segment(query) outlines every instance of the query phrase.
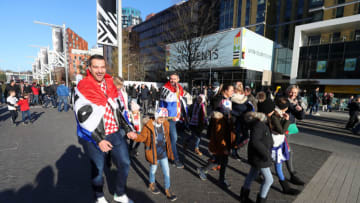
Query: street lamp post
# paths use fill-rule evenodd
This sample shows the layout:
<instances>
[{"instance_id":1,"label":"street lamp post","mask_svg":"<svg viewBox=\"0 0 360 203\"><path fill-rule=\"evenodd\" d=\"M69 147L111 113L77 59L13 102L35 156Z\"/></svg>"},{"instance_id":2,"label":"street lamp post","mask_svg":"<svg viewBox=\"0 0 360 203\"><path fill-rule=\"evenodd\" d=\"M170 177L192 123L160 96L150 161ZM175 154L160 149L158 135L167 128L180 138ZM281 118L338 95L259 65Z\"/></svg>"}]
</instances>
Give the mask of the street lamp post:
<instances>
[{"instance_id":1,"label":"street lamp post","mask_svg":"<svg viewBox=\"0 0 360 203\"><path fill-rule=\"evenodd\" d=\"M118 4L117 21L117 33L118 51L118 76L122 77L122 0L118 0Z\"/></svg>"}]
</instances>

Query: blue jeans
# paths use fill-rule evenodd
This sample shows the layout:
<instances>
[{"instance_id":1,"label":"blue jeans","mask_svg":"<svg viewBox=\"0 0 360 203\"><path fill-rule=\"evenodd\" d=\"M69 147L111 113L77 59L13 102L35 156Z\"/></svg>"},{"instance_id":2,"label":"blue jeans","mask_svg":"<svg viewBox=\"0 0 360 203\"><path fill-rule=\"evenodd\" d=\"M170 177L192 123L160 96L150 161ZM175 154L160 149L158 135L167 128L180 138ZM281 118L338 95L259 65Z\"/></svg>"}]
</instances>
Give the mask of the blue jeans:
<instances>
[{"instance_id":1,"label":"blue jeans","mask_svg":"<svg viewBox=\"0 0 360 203\"><path fill-rule=\"evenodd\" d=\"M282 167L282 163L275 163L275 165L276 173L280 181L284 181L285 179L285 177L283 173Z\"/></svg>"},{"instance_id":2,"label":"blue jeans","mask_svg":"<svg viewBox=\"0 0 360 203\"><path fill-rule=\"evenodd\" d=\"M170 187L170 173L169 169L168 158L166 157L160 160L157 160L157 164L160 164L161 167L163 172L164 178L165 189L169 189ZM149 182L151 183L155 183L155 174L157 169L157 165L152 165L151 163L149 173Z\"/></svg>"},{"instance_id":3,"label":"blue jeans","mask_svg":"<svg viewBox=\"0 0 360 203\"><path fill-rule=\"evenodd\" d=\"M56 103L55 98L54 96L47 97L49 96L45 96L46 100L45 98L45 105L44 103L45 109L47 107L51 100L53 107L56 107Z\"/></svg>"},{"instance_id":4,"label":"blue jeans","mask_svg":"<svg viewBox=\"0 0 360 203\"><path fill-rule=\"evenodd\" d=\"M247 176L243 187L247 189L250 189L252 181L258 176L258 175L260 171L263 175L265 179L261 186L260 193L260 197L265 198L266 198L271 186L273 182L273 179L270 168L269 167L265 168L261 168L260 170L252 166L248 175Z\"/></svg>"},{"instance_id":5,"label":"blue jeans","mask_svg":"<svg viewBox=\"0 0 360 203\"><path fill-rule=\"evenodd\" d=\"M109 135L107 135L105 139L109 141L113 146L112 150L110 151L112 159L115 164L117 168L117 173L115 183L115 194L119 196L125 194L127 180L129 169L130 163L128 151L128 146L125 137L125 131L121 130L117 132ZM104 196L103 187L104 182L103 175L104 166L105 160L105 153L101 151L92 143L86 142L87 151L85 150L91 161L92 171L91 175L92 181L92 185L95 192L96 197L100 197Z\"/></svg>"},{"instance_id":6,"label":"blue jeans","mask_svg":"<svg viewBox=\"0 0 360 203\"><path fill-rule=\"evenodd\" d=\"M34 103L39 104L39 95L33 95L33 104L36 104Z\"/></svg>"},{"instance_id":7,"label":"blue jeans","mask_svg":"<svg viewBox=\"0 0 360 203\"><path fill-rule=\"evenodd\" d=\"M31 121L31 117L30 112L29 110L25 111L21 111L22 115L22 122L26 123L25 122L27 119L30 121Z\"/></svg>"},{"instance_id":8,"label":"blue jeans","mask_svg":"<svg viewBox=\"0 0 360 203\"><path fill-rule=\"evenodd\" d=\"M67 100L67 96L59 96L58 109L59 113L60 112L62 107L62 102L64 105L64 111L67 112L68 110Z\"/></svg>"},{"instance_id":9,"label":"blue jeans","mask_svg":"<svg viewBox=\"0 0 360 203\"><path fill-rule=\"evenodd\" d=\"M316 114L318 112L319 104L320 103L315 103L310 110L310 116L312 113L313 110Z\"/></svg>"},{"instance_id":10,"label":"blue jeans","mask_svg":"<svg viewBox=\"0 0 360 203\"><path fill-rule=\"evenodd\" d=\"M176 124L177 124L177 122L172 120L169 120L170 128L170 133L171 145L174 157L174 161L179 161L179 158L177 150L177 140L178 136Z\"/></svg>"},{"instance_id":11,"label":"blue jeans","mask_svg":"<svg viewBox=\"0 0 360 203\"><path fill-rule=\"evenodd\" d=\"M195 139L195 148L199 148L199 145L201 141L201 135L202 135L199 129L196 129L199 127L197 126L190 125L191 132L191 136L190 136L184 141L187 143L191 141L189 140Z\"/></svg>"}]
</instances>

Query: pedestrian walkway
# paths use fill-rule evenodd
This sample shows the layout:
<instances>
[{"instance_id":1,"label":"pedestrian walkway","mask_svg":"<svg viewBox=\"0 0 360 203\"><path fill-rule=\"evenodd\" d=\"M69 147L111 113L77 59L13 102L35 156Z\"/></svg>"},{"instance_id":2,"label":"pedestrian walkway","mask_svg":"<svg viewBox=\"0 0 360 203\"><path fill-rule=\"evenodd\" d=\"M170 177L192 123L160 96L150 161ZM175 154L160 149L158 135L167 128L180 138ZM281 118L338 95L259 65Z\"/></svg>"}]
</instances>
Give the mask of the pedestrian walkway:
<instances>
[{"instance_id":1,"label":"pedestrian walkway","mask_svg":"<svg viewBox=\"0 0 360 203\"><path fill-rule=\"evenodd\" d=\"M344 129L348 116L344 113L340 113L336 112L332 113L323 113L318 117L308 117L306 120L299 122L300 131L304 132L293 138L292 142L320 149L331 151L332 154L321 168L306 186L304 190L297 198L294 203L323 202L354 203L360 202L360 137L352 134L348 130Z\"/></svg>"},{"instance_id":2,"label":"pedestrian walkway","mask_svg":"<svg viewBox=\"0 0 360 203\"><path fill-rule=\"evenodd\" d=\"M328 202L349 203L353 203L360 202L360 172L360 161L358 158L341 156L341 155L334 154L329 158L306 187L302 193L298 197L295 201L295 203L320 202Z\"/></svg>"}]
</instances>

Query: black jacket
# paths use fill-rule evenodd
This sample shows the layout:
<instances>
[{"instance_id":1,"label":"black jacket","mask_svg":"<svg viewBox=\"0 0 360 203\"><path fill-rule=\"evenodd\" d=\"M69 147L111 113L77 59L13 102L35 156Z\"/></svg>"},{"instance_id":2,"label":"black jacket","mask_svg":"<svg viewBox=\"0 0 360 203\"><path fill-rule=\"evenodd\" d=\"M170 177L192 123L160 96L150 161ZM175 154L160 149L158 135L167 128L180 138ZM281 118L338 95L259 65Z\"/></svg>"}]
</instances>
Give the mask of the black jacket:
<instances>
[{"instance_id":1,"label":"black jacket","mask_svg":"<svg viewBox=\"0 0 360 203\"><path fill-rule=\"evenodd\" d=\"M148 100L150 96L150 92L148 88L146 86L143 90L142 88L141 91L140 96L141 100Z\"/></svg>"},{"instance_id":2,"label":"black jacket","mask_svg":"<svg viewBox=\"0 0 360 203\"><path fill-rule=\"evenodd\" d=\"M32 93L32 90L30 85L26 85L28 86L24 86L24 93L28 93L28 94Z\"/></svg>"},{"instance_id":3,"label":"black jacket","mask_svg":"<svg viewBox=\"0 0 360 203\"><path fill-rule=\"evenodd\" d=\"M132 98L137 98L137 93L136 88L132 86L132 87L129 88L129 94L131 97Z\"/></svg>"},{"instance_id":4,"label":"black jacket","mask_svg":"<svg viewBox=\"0 0 360 203\"><path fill-rule=\"evenodd\" d=\"M12 86L11 85L7 85L4 92L5 101L6 99L9 95L9 92L12 90L16 92L16 95L19 95L20 93L16 85Z\"/></svg>"},{"instance_id":5,"label":"black jacket","mask_svg":"<svg viewBox=\"0 0 360 203\"><path fill-rule=\"evenodd\" d=\"M287 131L290 124L290 120L286 120L275 115L275 112L271 117L271 121L272 133L275 134L285 134L286 130Z\"/></svg>"},{"instance_id":6,"label":"black jacket","mask_svg":"<svg viewBox=\"0 0 360 203\"><path fill-rule=\"evenodd\" d=\"M303 108L301 111L297 111L296 108L296 104L289 102L289 106L287 111L285 112L288 114L289 114L290 119L289 119L291 123L296 123L296 119L301 120L303 120L305 116L305 112ZM301 106L301 104L299 100L297 100L297 105Z\"/></svg>"},{"instance_id":7,"label":"black jacket","mask_svg":"<svg viewBox=\"0 0 360 203\"><path fill-rule=\"evenodd\" d=\"M273 139L270 130L268 126L264 121L265 115L262 113L252 112L246 113L246 119L248 122L250 129L250 140L248 146L248 161L250 165L258 169L270 167L272 164L271 152L273 145Z\"/></svg>"},{"instance_id":8,"label":"black jacket","mask_svg":"<svg viewBox=\"0 0 360 203\"><path fill-rule=\"evenodd\" d=\"M350 116L354 114L355 112L359 112L360 110L360 103L359 103L354 100L355 101L353 101L348 105L349 111Z\"/></svg>"}]
</instances>

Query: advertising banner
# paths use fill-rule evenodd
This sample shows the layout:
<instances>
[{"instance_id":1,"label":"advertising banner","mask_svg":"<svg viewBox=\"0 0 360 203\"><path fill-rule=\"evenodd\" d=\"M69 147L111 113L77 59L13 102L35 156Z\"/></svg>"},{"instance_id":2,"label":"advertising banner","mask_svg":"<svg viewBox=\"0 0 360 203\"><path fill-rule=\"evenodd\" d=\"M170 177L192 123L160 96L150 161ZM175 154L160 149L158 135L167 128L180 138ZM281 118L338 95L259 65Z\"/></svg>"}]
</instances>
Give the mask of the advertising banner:
<instances>
[{"instance_id":1,"label":"advertising banner","mask_svg":"<svg viewBox=\"0 0 360 203\"><path fill-rule=\"evenodd\" d=\"M188 65L189 60L187 59L190 51L192 56L191 59L195 65L195 69L223 68L236 67L258 71L271 70L273 50L274 42L245 28L239 28L219 33L208 35L201 39L197 38L193 41L201 43L199 45L195 44L193 45L197 49L188 49L184 40L176 43L166 45L166 69L172 71L181 69L182 70L186 70Z\"/></svg>"},{"instance_id":2,"label":"advertising banner","mask_svg":"<svg viewBox=\"0 0 360 203\"><path fill-rule=\"evenodd\" d=\"M54 50L59 53L60 53L64 52L63 43L63 35L62 28L53 27L52 30L52 36L53 50Z\"/></svg>"},{"instance_id":3,"label":"advertising banner","mask_svg":"<svg viewBox=\"0 0 360 203\"><path fill-rule=\"evenodd\" d=\"M356 67L357 59L355 58L347 58L346 60L345 58L344 71L355 71Z\"/></svg>"},{"instance_id":4,"label":"advertising banner","mask_svg":"<svg viewBox=\"0 0 360 203\"><path fill-rule=\"evenodd\" d=\"M97 43L105 45L116 46L117 46L117 27L116 0L97 0Z\"/></svg>"},{"instance_id":5,"label":"advertising banner","mask_svg":"<svg viewBox=\"0 0 360 203\"><path fill-rule=\"evenodd\" d=\"M326 72L327 61L318 61L317 64L316 72L322 73Z\"/></svg>"}]
</instances>

